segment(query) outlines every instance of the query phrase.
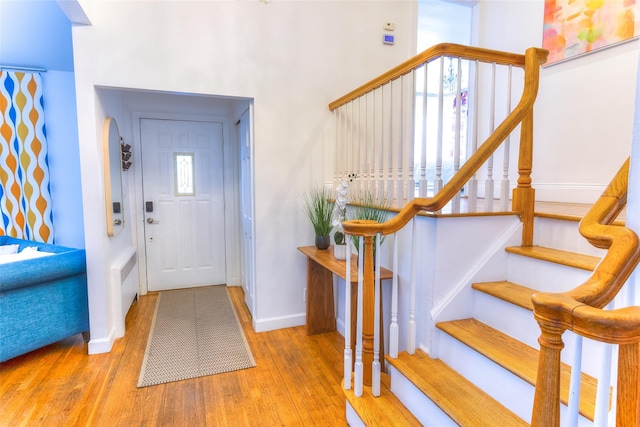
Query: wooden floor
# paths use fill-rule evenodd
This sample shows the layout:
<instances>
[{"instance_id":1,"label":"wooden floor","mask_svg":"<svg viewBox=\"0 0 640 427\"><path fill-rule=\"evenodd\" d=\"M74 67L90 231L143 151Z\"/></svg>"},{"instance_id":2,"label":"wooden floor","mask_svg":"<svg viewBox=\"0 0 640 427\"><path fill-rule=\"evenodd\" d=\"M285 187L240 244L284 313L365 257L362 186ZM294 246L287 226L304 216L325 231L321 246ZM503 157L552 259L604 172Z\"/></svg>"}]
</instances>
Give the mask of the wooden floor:
<instances>
[{"instance_id":1,"label":"wooden floor","mask_svg":"<svg viewBox=\"0 0 640 427\"><path fill-rule=\"evenodd\" d=\"M111 353L87 356L87 346L79 335L0 364L0 426L7 426L306 426L345 426L345 398L341 389L343 338L336 332L307 336L305 326L255 334L252 328L250 315L243 302L242 288L228 288L258 367L249 369L144 388L136 388L157 294L144 296L132 306L126 321L126 336L116 341Z\"/></svg>"}]
</instances>

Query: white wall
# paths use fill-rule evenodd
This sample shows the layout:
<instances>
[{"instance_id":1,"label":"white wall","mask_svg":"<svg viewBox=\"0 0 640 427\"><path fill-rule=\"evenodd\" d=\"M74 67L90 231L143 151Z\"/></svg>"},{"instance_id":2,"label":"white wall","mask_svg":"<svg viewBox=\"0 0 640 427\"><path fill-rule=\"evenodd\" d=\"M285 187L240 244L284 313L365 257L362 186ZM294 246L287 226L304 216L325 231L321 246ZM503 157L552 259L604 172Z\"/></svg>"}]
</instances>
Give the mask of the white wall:
<instances>
[{"instance_id":1,"label":"white wall","mask_svg":"<svg viewBox=\"0 0 640 427\"><path fill-rule=\"evenodd\" d=\"M638 56L638 41L628 43L565 62L545 67L541 70L539 94L535 105L533 182L538 200L591 203L597 199L630 153ZM529 47L541 47L544 0L515 1L511 0L484 0L474 7L475 44L493 49L522 52Z\"/></svg>"},{"instance_id":2,"label":"white wall","mask_svg":"<svg viewBox=\"0 0 640 427\"><path fill-rule=\"evenodd\" d=\"M440 43L454 43L468 45L471 43L472 21L472 16L473 8L468 5L445 0L418 0L417 43L417 52L421 52L434 45Z\"/></svg>"},{"instance_id":3,"label":"white wall","mask_svg":"<svg viewBox=\"0 0 640 427\"><path fill-rule=\"evenodd\" d=\"M255 1L158 2L134 1L126 2L80 1L93 26L74 27L73 33L78 105L78 118L85 203L85 225L90 266L90 288L92 313L100 313L106 278L102 266L111 262L110 245L104 229L102 193L95 190L103 185L99 167L101 159L97 138L105 113L98 107L95 86L243 97L253 99L255 107L255 146L256 274L257 308L253 318L257 330L304 324L303 290L306 282L305 260L295 247L313 243L313 232L302 211L302 193L313 184L326 182L330 166L326 160L333 149L328 103L365 81L378 75L410 56L413 51L415 4L411 2L384 1L344 2L339 1L273 2L268 5ZM396 45L382 45L382 24L387 21L396 23ZM110 326L92 323L92 331L108 337ZM107 322L105 314L99 316L98 322Z\"/></svg>"}]
</instances>

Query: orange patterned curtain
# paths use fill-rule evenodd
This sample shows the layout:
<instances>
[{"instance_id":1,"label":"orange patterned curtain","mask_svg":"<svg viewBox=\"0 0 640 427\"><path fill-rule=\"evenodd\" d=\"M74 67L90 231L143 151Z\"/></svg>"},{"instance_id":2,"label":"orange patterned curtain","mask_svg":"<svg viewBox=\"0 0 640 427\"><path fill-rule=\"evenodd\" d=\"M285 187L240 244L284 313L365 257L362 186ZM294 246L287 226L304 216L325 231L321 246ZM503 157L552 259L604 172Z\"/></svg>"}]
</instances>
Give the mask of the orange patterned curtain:
<instances>
[{"instance_id":1,"label":"orange patterned curtain","mask_svg":"<svg viewBox=\"0 0 640 427\"><path fill-rule=\"evenodd\" d=\"M44 118L42 84L41 77L38 73L18 72L0 70L0 235L7 235L33 241L53 243L53 230L46 137Z\"/></svg>"}]
</instances>

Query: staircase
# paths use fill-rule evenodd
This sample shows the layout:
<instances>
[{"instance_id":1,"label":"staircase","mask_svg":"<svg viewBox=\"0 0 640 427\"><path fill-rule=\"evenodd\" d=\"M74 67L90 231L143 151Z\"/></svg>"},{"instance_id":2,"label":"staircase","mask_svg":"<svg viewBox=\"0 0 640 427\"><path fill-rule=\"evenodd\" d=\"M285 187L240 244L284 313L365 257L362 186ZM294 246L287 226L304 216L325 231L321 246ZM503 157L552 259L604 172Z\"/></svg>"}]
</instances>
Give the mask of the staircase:
<instances>
[{"instance_id":1,"label":"staircase","mask_svg":"<svg viewBox=\"0 0 640 427\"><path fill-rule=\"evenodd\" d=\"M507 426L530 425L538 364L538 338L541 332L532 312L531 295L537 291L555 292L568 290L584 282L598 263L605 251L593 247L578 234L578 216L535 213L535 246L524 247L510 246L504 247L506 263L491 281L472 282L473 317L437 322L437 330L430 356L418 348L414 355L402 351L397 358L386 357L390 380L382 386L381 397L354 398L351 390L345 390L349 425L385 426L414 425L437 426ZM598 342L584 342L588 359L583 361L578 425L593 425L597 380L589 373L596 373L600 364ZM563 418L568 403L570 376L570 359L564 362L561 371L561 397ZM562 358L572 358L571 339L567 332L564 339L567 346ZM491 273L483 271L478 275L487 278Z\"/></svg>"},{"instance_id":2,"label":"staircase","mask_svg":"<svg viewBox=\"0 0 640 427\"><path fill-rule=\"evenodd\" d=\"M498 426L530 423L536 427L606 425L610 411L615 413L618 427L640 426L640 310L628 292L620 292L640 261L640 240L634 231L613 222L626 205L630 160L626 161L578 226L576 218L536 214L532 175L534 105L538 90L540 68L549 53L532 47L522 55L444 43L430 48L329 104L335 116L337 143L334 182L356 175L354 186L396 201L397 215L383 223L353 220L341 223L345 234L360 240L358 299L362 304L351 314L350 292L345 292L345 325L356 319L358 326L355 349L345 338L343 387L347 396L347 421L352 425L465 425ZM473 91L467 93L458 80L455 96L456 133L451 178L443 175L443 103L445 86L444 62L457 62L459 73L465 60L474 65L468 75L474 77ZM380 285L374 265L387 265L393 263L390 308L388 379L381 375L379 317ZM509 99L505 117L495 120L495 82L503 79L494 70L505 66L510 88L512 68L522 69L522 96L513 110ZM428 96L423 96L422 138L413 138L417 85L422 77L424 94L438 93L439 107L429 106ZM419 142L424 155L429 141L427 129L437 130L435 177L429 175L429 165L423 154L419 168L411 155ZM475 100L464 104L475 111L469 124L472 151L461 157L462 105L468 96ZM393 255L374 261L374 237L393 235ZM571 378L573 391L582 382L581 402L568 397L568 366L581 366ZM517 135L519 131L517 164L510 168L510 137ZM493 158L503 157L503 179L496 183ZM615 402L609 384L613 366L617 370ZM489 89L489 108L483 109L481 86ZM440 89L430 92L429 79L439 75ZM487 122L490 135L479 134L479 122ZM418 181L411 164L420 172L419 196L413 197ZM595 377L601 380L594 410ZM462 201L477 216L462 214ZM362 397L367 384L376 398ZM430 120L429 111L437 113L438 125ZM390 389L380 392L380 376Z\"/></svg>"}]
</instances>

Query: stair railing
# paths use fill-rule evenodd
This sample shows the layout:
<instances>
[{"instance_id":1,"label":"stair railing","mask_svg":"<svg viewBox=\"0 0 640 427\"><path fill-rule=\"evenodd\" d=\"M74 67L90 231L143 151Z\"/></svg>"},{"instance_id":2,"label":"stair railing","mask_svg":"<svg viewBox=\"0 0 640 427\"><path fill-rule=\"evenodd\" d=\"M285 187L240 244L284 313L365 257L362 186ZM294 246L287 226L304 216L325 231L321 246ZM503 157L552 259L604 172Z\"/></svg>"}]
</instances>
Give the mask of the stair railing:
<instances>
[{"instance_id":1,"label":"stair railing","mask_svg":"<svg viewBox=\"0 0 640 427\"><path fill-rule=\"evenodd\" d=\"M594 246L608 251L586 282L571 291L560 293L537 293L533 295L534 315L540 327L540 354L532 419L532 426L543 427L560 426L560 365L561 351L564 346L561 335L568 330L580 336L606 343L618 345L618 367L616 402L616 427L640 426L640 307L632 306L609 310L604 308L614 299L640 261L640 246L638 236L630 229L612 223L626 205L629 165L629 158L618 172L606 190L580 223L580 233ZM605 400L608 407L609 392L606 386Z\"/></svg>"},{"instance_id":2,"label":"stair railing","mask_svg":"<svg viewBox=\"0 0 640 427\"><path fill-rule=\"evenodd\" d=\"M483 141L512 110L513 98L523 86L524 55L445 43L434 46L331 103L329 107L334 113L336 136L334 179L336 185L349 176L352 188L358 190L362 189L386 198L392 206L401 207L415 197L427 198L437 193ZM516 172L512 166L515 160L509 145L518 143L517 136L511 142L509 134L498 150L492 154L478 174L473 176L461 192L455 195L446 208L447 213L508 211Z\"/></svg>"},{"instance_id":3,"label":"stair railing","mask_svg":"<svg viewBox=\"0 0 640 427\"><path fill-rule=\"evenodd\" d=\"M451 44L435 46L349 94L331 104L329 108L336 108L380 86L381 82L389 82L420 64L441 56L454 56L474 61L484 61L524 68L524 79L522 95L517 105L457 170L451 178L431 197L419 197L408 202L392 220L380 224L370 221L347 221L343 223L345 233L360 239L359 251L358 320L355 354L355 371L354 392L357 397L362 394L363 384L372 387L373 396L379 395L380 387L376 372L380 350L379 346L380 338L376 331L378 322L375 317L378 304L374 304L375 296L380 294L378 270L379 262L373 262L373 243L381 241L374 236L386 236L397 232L407 225L419 212L438 212L457 196L463 188L489 160L499 147L507 141L511 133L520 125L520 143L517 187L513 189L512 210L519 212L523 223L523 244L531 244L533 237L534 190L531 185L533 126L533 106L537 95L540 65L545 62L548 52L537 48L527 49L525 56ZM414 352L416 343L415 320L415 278L412 278L409 320L408 345L410 353ZM345 339L344 388L349 389L352 383L352 359L353 351L350 347L351 339ZM397 354L397 325L392 320L390 348ZM349 285L347 286L345 323L351 322ZM393 280L392 318L397 316L393 311L397 304L397 279Z\"/></svg>"}]
</instances>

